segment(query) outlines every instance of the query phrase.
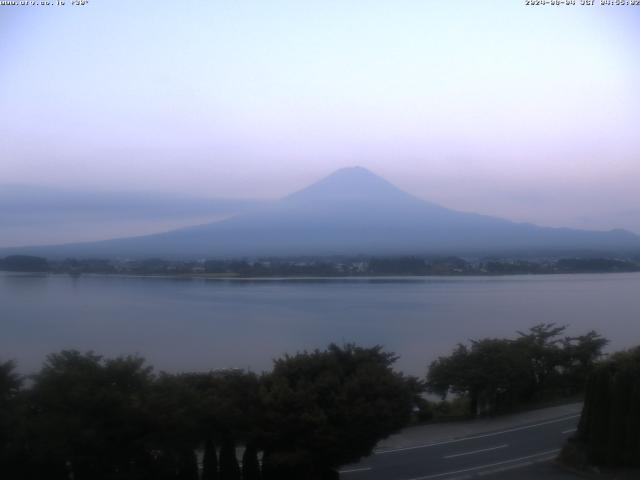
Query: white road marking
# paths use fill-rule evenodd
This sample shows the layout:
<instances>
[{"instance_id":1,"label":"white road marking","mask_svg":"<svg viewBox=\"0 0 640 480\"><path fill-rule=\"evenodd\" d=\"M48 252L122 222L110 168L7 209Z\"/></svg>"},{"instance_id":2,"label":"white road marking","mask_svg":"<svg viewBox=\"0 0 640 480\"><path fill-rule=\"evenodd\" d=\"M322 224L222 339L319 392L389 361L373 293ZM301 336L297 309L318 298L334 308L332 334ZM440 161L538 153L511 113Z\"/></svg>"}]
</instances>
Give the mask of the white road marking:
<instances>
[{"instance_id":1,"label":"white road marking","mask_svg":"<svg viewBox=\"0 0 640 480\"><path fill-rule=\"evenodd\" d=\"M556 455L561 449L554 449L556 450L546 451L531 455L503 461L464 469L419 477L415 477L407 480L426 480L464 473L470 472L483 469L490 468L511 463L515 463L530 459L547 455ZM530 464L530 462L526 462L521 465L526 466Z\"/></svg>"},{"instance_id":2,"label":"white road marking","mask_svg":"<svg viewBox=\"0 0 640 480\"><path fill-rule=\"evenodd\" d=\"M492 475L526 467L534 465L535 462L528 461L526 462L518 463L505 466L501 466L493 469L487 470L482 471L477 473L477 477L483 477L488 475Z\"/></svg>"},{"instance_id":3,"label":"white road marking","mask_svg":"<svg viewBox=\"0 0 640 480\"><path fill-rule=\"evenodd\" d=\"M578 428L575 428L571 429L565 430L560 433L564 434L567 434L572 433L578 430L576 429Z\"/></svg>"},{"instance_id":4,"label":"white road marking","mask_svg":"<svg viewBox=\"0 0 640 480\"><path fill-rule=\"evenodd\" d=\"M371 467L363 467L361 468L357 468L344 470L340 470L339 473L342 474L354 473L358 472L369 471L371 470Z\"/></svg>"},{"instance_id":5,"label":"white road marking","mask_svg":"<svg viewBox=\"0 0 640 480\"><path fill-rule=\"evenodd\" d=\"M394 449L382 450L375 450L374 454L378 455L399 452L425 448L455 443L500 435L508 433L530 429L551 424L563 422L571 419L580 417L580 414L579 414L569 416L536 424L513 428L497 432L472 436L456 439L433 443L417 445L413 446Z\"/></svg>"},{"instance_id":6,"label":"white road marking","mask_svg":"<svg viewBox=\"0 0 640 480\"><path fill-rule=\"evenodd\" d=\"M448 459L455 458L468 455L491 451L499 449L506 448L510 445L504 444L502 445L488 448L467 452L449 455L443 457L443 458Z\"/></svg>"}]
</instances>

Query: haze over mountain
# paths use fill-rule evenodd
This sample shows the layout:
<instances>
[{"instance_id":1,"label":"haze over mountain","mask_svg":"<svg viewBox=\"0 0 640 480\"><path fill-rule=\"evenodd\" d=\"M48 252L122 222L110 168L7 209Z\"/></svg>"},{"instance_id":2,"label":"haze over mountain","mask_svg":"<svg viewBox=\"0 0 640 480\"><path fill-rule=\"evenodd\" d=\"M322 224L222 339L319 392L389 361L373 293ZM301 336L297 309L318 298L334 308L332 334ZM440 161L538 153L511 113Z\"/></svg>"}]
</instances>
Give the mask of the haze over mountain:
<instances>
[{"instance_id":1,"label":"haze over mountain","mask_svg":"<svg viewBox=\"0 0 640 480\"><path fill-rule=\"evenodd\" d=\"M155 233L191 225L219 220L268 202L248 199L208 198L150 191L122 191L118 192L92 191L17 184L0 184L0 248L36 244L58 244L83 241L96 241L113 238Z\"/></svg>"},{"instance_id":2,"label":"haze over mountain","mask_svg":"<svg viewBox=\"0 0 640 480\"><path fill-rule=\"evenodd\" d=\"M33 248L11 249L12 253L21 252L51 256L202 257L368 254L457 254L593 250L610 252L640 248L640 237L624 230L592 231L540 227L530 224L521 224L498 218L451 210L415 197L397 188L382 178L361 167L353 167L339 170L319 181L272 204L220 221L152 235L97 242Z\"/></svg>"}]
</instances>

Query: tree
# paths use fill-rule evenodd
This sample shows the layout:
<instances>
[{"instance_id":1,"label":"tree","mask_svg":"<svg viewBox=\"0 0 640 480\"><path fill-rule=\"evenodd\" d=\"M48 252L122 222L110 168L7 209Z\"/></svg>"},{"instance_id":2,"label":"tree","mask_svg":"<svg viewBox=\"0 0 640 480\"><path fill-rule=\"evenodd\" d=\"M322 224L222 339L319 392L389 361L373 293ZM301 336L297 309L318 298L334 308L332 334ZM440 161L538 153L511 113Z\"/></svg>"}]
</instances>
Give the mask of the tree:
<instances>
[{"instance_id":1,"label":"tree","mask_svg":"<svg viewBox=\"0 0 640 480\"><path fill-rule=\"evenodd\" d=\"M22 443L24 434L23 413L19 400L20 390L24 379L15 372L15 363L12 361L0 362L0 476L10 478L24 476L24 466L20 459L24 454Z\"/></svg>"},{"instance_id":2,"label":"tree","mask_svg":"<svg viewBox=\"0 0 640 480\"><path fill-rule=\"evenodd\" d=\"M415 257L392 257L388 258L371 258L369 261L369 269L371 273L381 275L425 275L427 272L427 267L425 262L423 259Z\"/></svg>"},{"instance_id":3,"label":"tree","mask_svg":"<svg viewBox=\"0 0 640 480\"><path fill-rule=\"evenodd\" d=\"M458 344L449 357L440 356L437 360L433 361L429 367L427 377L427 388L429 392L439 395L444 399L451 393L463 395L474 395L474 382L469 348L462 344ZM475 405L472 409L472 413L476 413Z\"/></svg>"},{"instance_id":4,"label":"tree","mask_svg":"<svg viewBox=\"0 0 640 480\"><path fill-rule=\"evenodd\" d=\"M260 480L261 478L259 460L258 462L257 452L258 454L255 444L249 443L246 447L243 454L242 467L242 480Z\"/></svg>"},{"instance_id":5,"label":"tree","mask_svg":"<svg viewBox=\"0 0 640 480\"><path fill-rule=\"evenodd\" d=\"M428 390L445 398L449 392L470 398L469 412L471 416L483 411L493 411L511 407L519 401L524 389L527 370L526 359L513 341L502 339L486 339L471 342L471 349L459 344L450 357L441 357L430 365L427 377Z\"/></svg>"},{"instance_id":6,"label":"tree","mask_svg":"<svg viewBox=\"0 0 640 480\"><path fill-rule=\"evenodd\" d=\"M602 351L609 342L595 331L590 331L587 334L575 337L566 337L562 342L562 346L565 358L563 362L563 382L568 394L573 394L584 391L588 377L595 368L597 361L601 359L603 355Z\"/></svg>"},{"instance_id":7,"label":"tree","mask_svg":"<svg viewBox=\"0 0 640 480\"><path fill-rule=\"evenodd\" d=\"M562 350L562 340L559 336L564 333L567 327L565 326L557 326L553 323L540 323L530 328L528 332L517 332L520 336L517 341L519 347L525 352L529 362L529 377L532 383L530 388L532 396L539 396L543 392L549 381L559 374L558 367L562 365L565 358L565 354Z\"/></svg>"},{"instance_id":8,"label":"tree","mask_svg":"<svg viewBox=\"0 0 640 480\"><path fill-rule=\"evenodd\" d=\"M44 258L26 255L12 255L0 260L0 270L3 270L17 272L44 272L49 270L48 262Z\"/></svg>"},{"instance_id":9,"label":"tree","mask_svg":"<svg viewBox=\"0 0 640 480\"><path fill-rule=\"evenodd\" d=\"M31 432L30 442L34 468L33 478L66 478L71 472L77 480L111 478L125 478L144 468L147 456L144 442L149 420L146 408L146 397L151 379L151 368L144 365L144 360L138 357L123 357L112 360L105 360L91 352L64 351L48 356L42 369L34 378L34 384L29 396L31 415L29 419Z\"/></svg>"},{"instance_id":10,"label":"tree","mask_svg":"<svg viewBox=\"0 0 640 480\"><path fill-rule=\"evenodd\" d=\"M17 395L19 391L23 381L22 377L15 372L16 364L12 361L7 361L5 362L0 362L0 405L5 405Z\"/></svg>"},{"instance_id":11,"label":"tree","mask_svg":"<svg viewBox=\"0 0 640 480\"><path fill-rule=\"evenodd\" d=\"M236 455L236 449L234 441L230 438L227 438L222 444L220 454L220 480L240 480L241 474Z\"/></svg>"},{"instance_id":12,"label":"tree","mask_svg":"<svg viewBox=\"0 0 640 480\"><path fill-rule=\"evenodd\" d=\"M310 480L331 477L335 469L341 465L355 461L370 453L378 441L403 427L410 420L415 392L406 378L391 369L396 358L393 354L384 352L380 346L366 349L349 344L342 347L332 344L324 351L303 352L293 356L288 355L275 361L273 372L264 378L261 395L267 417L263 475L265 479L305 478Z\"/></svg>"},{"instance_id":13,"label":"tree","mask_svg":"<svg viewBox=\"0 0 640 480\"><path fill-rule=\"evenodd\" d=\"M156 453L155 468L166 478L183 478L190 475L192 469L193 453L203 442L203 436L199 414L200 399L192 384L194 374L170 374L162 372L152 384L146 405L147 411L152 419L147 437L146 449Z\"/></svg>"},{"instance_id":14,"label":"tree","mask_svg":"<svg viewBox=\"0 0 640 480\"><path fill-rule=\"evenodd\" d=\"M640 346L630 350L613 355L609 360L597 366L589 378L583 410L575 440L586 452L589 461L597 465L640 467Z\"/></svg>"},{"instance_id":15,"label":"tree","mask_svg":"<svg viewBox=\"0 0 640 480\"><path fill-rule=\"evenodd\" d=\"M197 434L205 444L205 478L215 478L217 465L215 454L215 444L220 445L219 478L239 478L240 471L235 454L235 444L255 444L261 436L261 430L263 411L259 396L260 380L255 374L241 370L221 370L200 374L188 374L182 376L186 386L192 391L195 403L192 415L197 424Z\"/></svg>"},{"instance_id":16,"label":"tree","mask_svg":"<svg viewBox=\"0 0 640 480\"><path fill-rule=\"evenodd\" d=\"M427 377L427 387L429 391L445 398L450 393L469 398L470 415L486 412L508 409L522 403L541 398L575 394L583 391L585 379L600 357L607 340L592 331L583 336L559 338L566 328L543 323L533 327L526 333L520 332L517 339L492 339L472 340L470 346L459 344L449 356L440 357L429 366Z\"/></svg>"},{"instance_id":17,"label":"tree","mask_svg":"<svg viewBox=\"0 0 640 480\"><path fill-rule=\"evenodd\" d=\"M218 465L216 447L210 435L205 442L204 450L203 463L202 480L218 480Z\"/></svg>"},{"instance_id":18,"label":"tree","mask_svg":"<svg viewBox=\"0 0 640 480\"><path fill-rule=\"evenodd\" d=\"M177 480L199 480L198 473L197 458L194 450L192 449L186 448L179 452L177 464Z\"/></svg>"}]
</instances>

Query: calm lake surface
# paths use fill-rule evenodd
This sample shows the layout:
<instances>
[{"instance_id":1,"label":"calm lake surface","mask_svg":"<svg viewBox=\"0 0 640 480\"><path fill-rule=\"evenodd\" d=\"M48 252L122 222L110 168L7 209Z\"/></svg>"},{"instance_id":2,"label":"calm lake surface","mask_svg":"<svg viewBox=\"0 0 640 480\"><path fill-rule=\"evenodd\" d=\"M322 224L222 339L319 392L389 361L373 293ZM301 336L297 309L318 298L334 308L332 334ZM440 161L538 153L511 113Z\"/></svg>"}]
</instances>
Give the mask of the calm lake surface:
<instances>
[{"instance_id":1,"label":"calm lake surface","mask_svg":"<svg viewBox=\"0 0 640 480\"><path fill-rule=\"evenodd\" d=\"M272 359L286 352L324 347L331 342L355 342L365 347L379 344L401 356L396 367L410 374L423 375L430 360L449 352L458 341L493 336L510 336L541 321L570 325L569 334L581 334L593 328L611 340L610 351L640 344L640 274L570 275L438 278L433 277L353 279L217 280L100 276L79 277L0 273L0 359L17 359L21 372L35 372L48 353L70 348L95 351L107 355L139 353L147 358L158 370L177 371L238 367L261 371L270 368Z\"/></svg>"}]
</instances>

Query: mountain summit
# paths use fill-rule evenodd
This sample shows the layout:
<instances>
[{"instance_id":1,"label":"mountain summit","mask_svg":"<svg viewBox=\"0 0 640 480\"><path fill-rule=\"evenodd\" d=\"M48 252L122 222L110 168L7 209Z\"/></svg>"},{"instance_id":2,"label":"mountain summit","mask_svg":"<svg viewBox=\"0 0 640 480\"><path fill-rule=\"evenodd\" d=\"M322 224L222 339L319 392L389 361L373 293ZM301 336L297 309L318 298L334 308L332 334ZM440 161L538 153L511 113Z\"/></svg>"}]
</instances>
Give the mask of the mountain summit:
<instances>
[{"instance_id":1,"label":"mountain summit","mask_svg":"<svg viewBox=\"0 0 640 480\"><path fill-rule=\"evenodd\" d=\"M285 200L306 201L326 200L333 198L347 199L352 198L367 198L371 199L389 197L406 197L410 196L381 177L362 167L357 166L340 169L307 187L286 197Z\"/></svg>"},{"instance_id":2,"label":"mountain summit","mask_svg":"<svg viewBox=\"0 0 640 480\"><path fill-rule=\"evenodd\" d=\"M640 248L640 237L622 230L603 232L540 227L529 224L520 224L498 218L451 210L408 194L377 175L361 167L352 167L339 170L303 189L287 196L278 202L222 221L153 235L80 244L19 249L12 249L12 253L19 252L53 256L204 257L323 255L365 254L377 255L416 254L498 254L524 252L575 252L579 250L596 250L610 252Z\"/></svg>"}]
</instances>

